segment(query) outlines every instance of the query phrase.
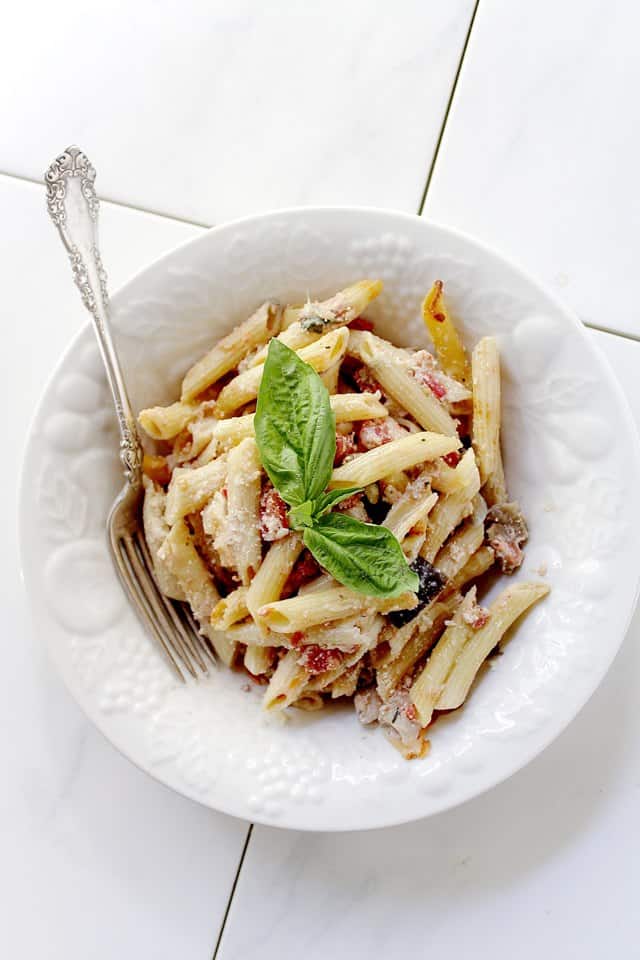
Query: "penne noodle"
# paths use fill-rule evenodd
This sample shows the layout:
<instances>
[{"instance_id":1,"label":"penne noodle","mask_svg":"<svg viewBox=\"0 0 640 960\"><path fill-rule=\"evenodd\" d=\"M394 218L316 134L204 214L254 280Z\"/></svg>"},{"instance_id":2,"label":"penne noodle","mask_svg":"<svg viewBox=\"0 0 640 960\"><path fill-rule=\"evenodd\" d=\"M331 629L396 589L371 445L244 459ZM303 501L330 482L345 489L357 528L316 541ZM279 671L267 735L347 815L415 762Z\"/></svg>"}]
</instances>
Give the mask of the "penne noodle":
<instances>
[{"instance_id":1,"label":"penne noodle","mask_svg":"<svg viewBox=\"0 0 640 960\"><path fill-rule=\"evenodd\" d=\"M420 553L423 558L433 563L438 552L448 537L464 518L473 512L474 506L473 499L478 492L480 480L473 453L470 449L465 454L455 469L466 477L466 484L457 491L440 498L429 516L425 541Z\"/></svg>"},{"instance_id":2,"label":"penne noodle","mask_svg":"<svg viewBox=\"0 0 640 960\"><path fill-rule=\"evenodd\" d=\"M261 487L261 466L255 439L247 438L229 452L226 485L226 513L213 541L223 565L235 569L243 585L248 586L261 564L262 547L259 529L259 506Z\"/></svg>"},{"instance_id":3,"label":"penne noodle","mask_svg":"<svg viewBox=\"0 0 640 960\"><path fill-rule=\"evenodd\" d=\"M263 605L257 610L257 615L269 629L277 633L291 633L305 630L318 624L342 619L375 609L380 612L412 609L418 604L415 594L408 592L394 598L378 598L361 595L342 587L329 589Z\"/></svg>"},{"instance_id":4,"label":"penne noodle","mask_svg":"<svg viewBox=\"0 0 640 960\"><path fill-rule=\"evenodd\" d=\"M278 333L282 318L282 309L275 303L263 303L254 314L220 341L200 360L190 368L183 380L181 400L187 403L193 401L196 397L226 374L236 368L243 357Z\"/></svg>"},{"instance_id":5,"label":"penne noodle","mask_svg":"<svg viewBox=\"0 0 640 960\"><path fill-rule=\"evenodd\" d=\"M423 318L435 346L437 358L443 371L453 378L463 383L470 383L471 373L467 355L461 340L444 302L443 293L443 282L438 280L433 285L423 303Z\"/></svg>"},{"instance_id":6,"label":"penne noodle","mask_svg":"<svg viewBox=\"0 0 640 960\"><path fill-rule=\"evenodd\" d=\"M222 630L226 630L234 624L245 619L249 614L248 608L246 603L247 587L241 586L220 600L213 609L210 618L211 624L217 629Z\"/></svg>"},{"instance_id":7,"label":"penne noodle","mask_svg":"<svg viewBox=\"0 0 640 960\"><path fill-rule=\"evenodd\" d=\"M244 656L244 665L248 672L254 676L261 676L266 674L270 671L274 658L274 653L272 648L258 645L247 645Z\"/></svg>"},{"instance_id":8,"label":"penne noodle","mask_svg":"<svg viewBox=\"0 0 640 960\"><path fill-rule=\"evenodd\" d=\"M322 327L340 324L346 325L361 315L373 300L379 295L383 288L383 281L366 279L357 282L338 292L331 297L323 301L307 301L304 305L294 308L288 308L285 312L285 326L289 326L296 322L300 322L306 328L313 330L317 328L322 332Z\"/></svg>"},{"instance_id":9,"label":"penne noodle","mask_svg":"<svg viewBox=\"0 0 640 960\"><path fill-rule=\"evenodd\" d=\"M481 576L488 570L489 570L495 561L495 555L493 549L487 546L483 546L470 557L451 578L446 584L445 591L447 594L452 591L458 591L475 579Z\"/></svg>"},{"instance_id":10,"label":"penne noodle","mask_svg":"<svg viewBox=\"0 0 640 960\"><path fill-rule=\"evenodd\" d=\"M298 653L294 650L289 650L280 660L271 678L263 699L263 706L265 710L270 711L282 710L298 699L308 679L307 671L298 664Z\"/></svg>"},{"instance_id":11,"label":"penne noodle","mask_svg":"<svg viewBox=\"0 0 640 960\"><path fill-rule=\"evenodd\" d=\"M321 693L313 691L305 691L292 705L293 707L307 711L316 711L322 709L324 706L324 701Z\"/></svg>"},{"instance_id":12,"label":"penne noodle","mask_svg":"<svg viewBox=\"0 0 640 960\"><path fill-rule=\"evenodd\" d=\"M363 666L363 661L361 660L351 667L346 669L342 675L332 682L327 689L330 691L332 699L337 699L341 697L351 697L355 692L360 674Z\"/></svg>"},{"instance_id":13,"label":"penne noodle","mask_svg":"<svg viewBox=\"0 0 640 960\"><path fill-rule=\"evenodd\" d=\"M447 580L455 576L468 560L481 546L485 538L484 519L486 512L486 506L482 497L477 497L484 508L474 511L474 515L455 532L437 554L434 561L434 565Z\"/></svg>"},{"instance_id":14,"label":"penne noodle","mask_svg":"<svg viewBox=\"0 0 640 960\"><path fill-rule=\"evenodd\" d=\"M346 656L339 665L334 668L313 676L309 679L304 691L326 691L349 670L357 663L361 661L363 656L363 650L357 650Z\"/></svg>"},{"instance_id":15,"label":"penne noodle","mask_svg":"<svg viewBox=\"0 0 640 960\"><path fill-rule=\"evenodd\" d=\"M162 489L154 484L148 477L144 476L143 481L145 492L143 503L143 526L147 545L152 559L154 575L162 594L183 602L186 598L177 578L160 555L161 548L171 528L165 518L166 495Z\"/></svg>"},{"instance_id":16,"label":"penne noodle","mask_svg":"<svg viewBox=\"0 0 640 960\"><path fill-rule=\"evenodd\" d=\"M292 533L280 540L273 542L261 564L248 589L246 596L247 607L254 620L259 621L258 610L266 604L279 600L283 588L295 564L303 549L303 544L299 535Z\"/></svg>"},{"instance_id":17,"label":"penne noodle","mask_svg":"<svg viewBox=\"0 0 640 960\"><path fill-rule=\"evenodd\" d=\"M458 655L464 647L471 629L464 621L458 611L438 641L424 667L412 685L410 692L410 698L415 707L421 724L425 728L431 721L434 709Z\"/></svg>"},{"instance_id":18,"label":"penne noodle","mask_svg":"<svg viewBox=\"0 0 640 960\"><path fill-rule=\"evenodd\" d=\"M171 439L181 432L198 413L199 409L198 405L179 401L167 406L158 406L142 410L138 416L138 421L149 437L156 440Z\"/></svg>"},{"instance_id":19,"label":"penne noodle","mask_svg":"<svg viewBox=\"0 0 640 960\"><path fill-rule=\"evenodd\" d=\"M485 484L499 468L501 458L500 449L500 405L501 401L499 356L495 337L485 337L476 346L472 355L473 389L473 406L472 439L480 473L481 483Z\"/></svg>"},{"instance_id":20,"label":"penne noodle","mask_svg":"<svg viewBox=\"0 0 640 960\"><path fill-rule=\"evenodd\" d=\"M349 338L348 353L357 357L369 368L375 378L398 405L409 412L424 429L454 437L457 437L457 425L444 406L428 388L422 386L397 360L398 350L379 338L368 332L352 331Z\"/></svg>"},{"instance_id":21,"label":"penne noodle","mask_svg":"<svg viewBox=\"0 0 640 960\"><path fill-rule=\"evenodd\" d=\"M293 350L298 350L308 345L318 339L320 334L305 330L297 320L277 335L277 339ZM267 343L247 359L247 370L265 363L268 352L269 344Z\"/></svg>"},{"instance_id":22,"label":"penne noodle","mask_svg":"<svg viewBox=\"0 0 640 960\"><path fill-rule=\"evenodd\" d=\"M459 439L428 432L417 432L382 445L354 457L333 471L329 486L333 488L353 485L364 486L421 463L429 461L454 451L461 445Z\"/></svg>"},{"instance_id":23,"label":"penne noodle","mask_svg":"<svg viewBox=\"0 0 640 960\"><path fill-rule=\"evenodd\" d=\"M386 408L373 394L335 394L330 397L330 403L336 419L336 423L341 423L387 417L388 413ZM246 438L254 436L254 413L238 417L233 417L215 422L211 430L211 438L215 441L214 456L220 450L225 450Z\"/></svg>"},{"instance_id":24,"label":"penne noodle","mask_svg":"<svg viewBox=\"0 0 640 960\"><path fill-rule=\"evenodd\" d=\"M403 678L434 645L444 626L445 622L452 614L461 599L459 594L454 594L443 601L429 604L415 629L396 657L378 666L376 676L377 689L381 699L386 700Z\"/></svg>"},{"instance_id":25,"label":"penne noodle","mask_svg":"<svg viewBox=\"0 0 640 960\"><path fill-rule=\"evenodd\" d=\"M409 532L419 524L423 524L429 513L438 501L438 495L432 492L429 485L424 486L424 481L419 478L414 484L410 484L404 494L393 504L382 525L391 531L401 544Z\"/></svg>"},{"instance_id":26,"label":"penne noodle","mask_svg":"<svg viewBox=\"0 0 640 960\"><path fill-rule=\"evenodd\" d=\"M181 519L172 526L159 552L160 559L172 576L176 578L185 599L189 604L204 636L209 640L216 654L226 666L232 666L236 656L237 648L232 639L211 627L210 618L212 611L220 598L211 576L199 554L184 519Z\"/></svg>"},{"instance_id":27,"label":"penne noodle","mask_svg":"<svg viewBox=\"0 0 640 960\"><path fill-rule=\"evenodd\" d=\"M222 389L217 399L217 408L223 418L253 400L257 397L264 370L264 364L249 369L239 374ZM345 352L349 334L345 328L339 328L326 334L304 348L296 351L300 359L312 366L318 373L322 373L335 363L340 361Z\"/></svg>"},{"instance_id":28,"label":"penne noodle","mask_svg":"<svg viewBox=\"0 0 640 960\"><path fill-rule=\"evenodd\" d=\"M550 592L547 584L530 582L516 584L507 588L494 602L489 609L489 618L487 623L479 629L468 628L466 641L456 657L455 663L436 702L436 709L456 709L464 702L478 671L490 653L502 640L506 632L518 618L535 603Z\"/></svg>"},{"instance_id":29,"label":"penne noodle","mask_svg":"<svg viewBox=\"0 0 640 960\"><path fill-rule=\"evenodd\" d=\"M340 362L337 362L319 375L329 394L332 395L336 394L338 387L338 383L340 367Z\"/></svg>"},{"instance_id":30,"label":"penne noodle","mask_svg":"<svg viewBox=\"0 0 640 960\"><path fill-rule=\"evenodd\" d=\"M204 466L195 469L185 468L175 468L168 488L166 501L165 516L168 524L172 525L178 522L180 518L201 509L223 485L226 479L227 467L226 457L222 457Z\"/></svg>"}]
</instances>

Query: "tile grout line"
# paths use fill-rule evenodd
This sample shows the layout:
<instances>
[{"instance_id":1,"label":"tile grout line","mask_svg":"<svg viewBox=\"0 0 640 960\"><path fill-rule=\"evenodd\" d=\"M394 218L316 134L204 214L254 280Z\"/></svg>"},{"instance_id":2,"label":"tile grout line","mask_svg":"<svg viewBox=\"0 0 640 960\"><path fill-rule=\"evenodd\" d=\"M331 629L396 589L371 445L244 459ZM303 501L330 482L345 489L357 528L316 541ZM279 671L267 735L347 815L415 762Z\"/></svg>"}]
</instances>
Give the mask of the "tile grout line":
<instances>
[{"instance_id":1,"label":"tile grout line","mask_svg":"<svg viewBox=\"0 0 640 960\"><path fill-rule=\"evenodd\" d=\"M129 210L158 217L175 222L204 229L210 229L212 224L206 223L167 213L150 208L137 206L123 201L117 200L105 195L99 194L100 201ZM23 175L13 174L0 169L0 177L39 186L44 186L44 182L36 178Z\"/></svg>"},{"instance_id":2,"label":"tile grout line","mask_svg":"<svg viewBox=\"0 0 640 960\"><path fill-rule=\"evenodd\" d=\"M224 931L243 865L253 830L254 824L250 823L245 840L244 844L228 899L212 957L212 960L216 960L221 944Z\"/></svg>"},{"instance_id":3,"label":"tile grout line","mask_svg":"<svg viewBox=\"0 0 640 960\"><path fill-rule=\"evenodd\" d=\"M459 60L458 65L444 115L432 160L427 176L421 200L417 214L418 216L422 215L438 157L449 115L455 95L462 67L466 54L479 5L480 0L476 0L472 15L470 19L469 24Z\"/></svg>"},{"instance_id":4,"label":"tile grout line","mask_svg":"<svg viewBox=\"0 0 640 960\"><path fill-rule=\"evenodd\" d=\"M640 342L640 335L638 335L624 331L618 331L608 327L585 321L582 321L584 326L589 329L609 335L615 336L634 342Z\"/></svg>"}]
</instances>

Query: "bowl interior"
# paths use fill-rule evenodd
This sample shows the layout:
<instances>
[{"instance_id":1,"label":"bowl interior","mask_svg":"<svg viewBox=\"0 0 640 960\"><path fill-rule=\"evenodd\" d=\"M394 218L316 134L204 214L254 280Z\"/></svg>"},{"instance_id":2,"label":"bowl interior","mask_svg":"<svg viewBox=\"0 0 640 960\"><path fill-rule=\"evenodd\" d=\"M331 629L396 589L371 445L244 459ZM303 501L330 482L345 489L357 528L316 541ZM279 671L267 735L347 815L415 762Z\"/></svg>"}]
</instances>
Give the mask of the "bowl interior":
<instances>
[{"instance_id":1,"label":"bowl interior","mask_svg":"<svg viewBox=\"0 0 640 960\"><path fill-rule=\"evenodd\" d=\"M39 626L72 693L107 736L136 763L176 789L218 809L259 821L300 828L342 829L384 825L409 820L454 805L508 776L530 759L565 726L596 687L621 642L635 599L637 584L631 534L638 519L638 439L620 389L583 329L554 299L522 273L474 241L416 218L376 211L297 210L253 218L213 230L151 265L119 292L112 303L118 343L135 410L177 398L182 374L190 363L267 297L287 302L327 295L360 277L382 278L386 289L369 312L381 334L398 343L428 346L419 304L434 279L441 279L468 346L489 332L499 339L503 371L503 440L508 486L530 520L531 538L519 579L544 577L553 588L550 597L526 618L461 711L434 725L430 756L407 764L379 733L361 727L350 710L337 708L318 715L296 714L285 723L262 717L259 689L247 691L244 678L221 669L199 685L178 686L127 607L111 567L103 531L108 507L120 485L115 426L92 332L87 329L72 344L49 384L34 423L25 460L21 522L25 575Z\"/></svg>"}]
</instances>

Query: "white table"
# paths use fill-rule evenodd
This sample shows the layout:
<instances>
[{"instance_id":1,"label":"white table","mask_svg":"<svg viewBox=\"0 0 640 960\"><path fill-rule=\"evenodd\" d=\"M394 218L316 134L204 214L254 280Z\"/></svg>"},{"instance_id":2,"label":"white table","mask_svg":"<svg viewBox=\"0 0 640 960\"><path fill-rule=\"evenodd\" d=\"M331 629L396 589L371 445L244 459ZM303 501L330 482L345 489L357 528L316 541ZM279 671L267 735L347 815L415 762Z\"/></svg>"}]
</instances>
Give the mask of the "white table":
<instances>
[{"instance_id":1,"label":"white table","mask_svg":"<svg viewBox=\"0 0 640 960\"><path fill-rule=\"evenodd\" d=\"M640 796L639 617L603 686L565 734L523 772L476 801L421 824L368 834L311 835L256 828L184 801L136 770L105 742L70 699L45 658L43 638L33 635L20 583L14 515L23 438L41 386L67 341L85 319L53 231L44 215L40 171L69 140L82 144L99 168L104 253L114 288L154 257L215 222L271 207L310 203L370 204L417 212L479 235L540 276L589 324L619 378L640 421L640 323L635 286L640 134L626 106L640 78L635 39L640 15L631 3L482 0L402 0L394 5L356 0L303 4L282 0L263 5L246 0L45 5L27 0L5 15L0 40L0 255L3 302L2 396L10 467L0 478L0 492L13 520L5 525L2 583L4 686L0 701L3 838L0 861L3 948L8 957L110 960L114 957L195 960L296 956L353 958L441 949L442 955L509 957L634 955L640 852L636 822Z\"/></svg>"}]
</instances>

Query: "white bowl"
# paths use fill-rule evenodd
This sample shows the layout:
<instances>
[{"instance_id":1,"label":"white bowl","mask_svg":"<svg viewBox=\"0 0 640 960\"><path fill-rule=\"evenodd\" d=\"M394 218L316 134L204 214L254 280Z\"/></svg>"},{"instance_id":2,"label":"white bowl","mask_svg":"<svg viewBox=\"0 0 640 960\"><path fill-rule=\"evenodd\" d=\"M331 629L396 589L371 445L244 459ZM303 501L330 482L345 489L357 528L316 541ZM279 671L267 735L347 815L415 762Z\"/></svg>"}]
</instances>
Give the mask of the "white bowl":
<instances>
[{"instance_id":1,"label":"white bowl","mask_svg":"<svg viewBox=\"0 0 640 960\"><path fill-rule=\"evenodd\" d=\"M86 327L74 341L53 374L32 426L24 465L20 521L25 578L38 628L73 696L107 737L136 764L176 790L214 808L255 821L299 829L345 830L390 825L433 814L473 797L517 771L563 730L599 684L622 640L637 598L638 566L634 540L639 522L640 457L635 428L619 385L583 327L554 298L523 273L475 241L415 217L375 210L309 209L273 213L221 226L186 244L144 270L113 297L113 315L135 409L177 397L180 378L189 363L267 297L296 301L308 294L324 296L360 277L382 278L386 289L370 312L381 333L402 344L427 345L418 305L432 281L440 277L469 344L488 332L497 335L503 360L504 444L508 483L530 522L531 538L519 579L545 576L553 591L528 615L462 710L434 724L431 753L423 760L403 761L379 731L361 727L352 710L339 707L311 715L297 712L285 723L264 720L260 710L261 688L247 692L245 678L220 667L206 682L178 685L129 608L112 568L105 537L106 512L120 484L115 424L92 330Z\"/></svg>"}]
</instances>

